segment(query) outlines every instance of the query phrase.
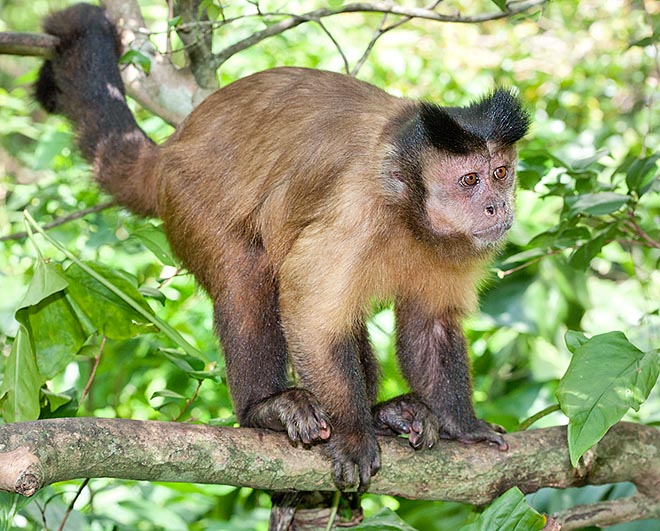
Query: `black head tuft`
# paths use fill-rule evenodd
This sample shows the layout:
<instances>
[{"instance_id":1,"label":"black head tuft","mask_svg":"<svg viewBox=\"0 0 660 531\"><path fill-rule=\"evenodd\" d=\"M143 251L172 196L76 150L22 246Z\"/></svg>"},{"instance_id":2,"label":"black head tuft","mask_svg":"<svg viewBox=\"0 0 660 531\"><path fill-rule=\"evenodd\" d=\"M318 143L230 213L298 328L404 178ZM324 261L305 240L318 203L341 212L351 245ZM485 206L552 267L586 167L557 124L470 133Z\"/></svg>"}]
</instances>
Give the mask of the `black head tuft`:
<instances>
[{"instance_id":1,"label":"black head tuft","mask_svg":"<svg viewBox=\"0 0 660 531\"><path fill-rule=\"evenodd\" d=\"M479 135L475 134L459 122L461 121L450 114L450 109L423 102L420 107L419 116L419 124L422 129L424 135L434 147L456 153L468 153L485 147L485 142Z\"/></svg>"},{"instance_id":2,"label":"black head tuft","mask_svg":"<svg viewBox=\"0 0 660 531\"><path fill-rule=\"evenodd\" d=\"M528 113L523 109L520 99L510 91L502 88L466 107L442 107L427 103L421 103L419 110L419 124L423 129L424 135L434 147L457 153L466 153L485 148L487 142L493 142L503 146L513 145L525 135L529 127L530 119Z\"/></svg>"}]
</instances>

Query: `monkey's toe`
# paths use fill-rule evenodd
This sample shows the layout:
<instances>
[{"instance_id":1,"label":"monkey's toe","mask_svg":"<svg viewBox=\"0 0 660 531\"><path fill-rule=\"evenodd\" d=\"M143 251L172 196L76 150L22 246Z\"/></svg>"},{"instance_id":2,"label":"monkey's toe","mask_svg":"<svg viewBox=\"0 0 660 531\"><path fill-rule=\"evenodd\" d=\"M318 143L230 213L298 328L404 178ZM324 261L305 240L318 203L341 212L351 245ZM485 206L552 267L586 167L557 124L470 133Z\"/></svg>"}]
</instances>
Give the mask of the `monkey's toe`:
<instances>
[{"instance_id":1,"label":"monkey's toe","mask_svg":"<svg viewBox=\"0 0 660 531\"><path fill-rule=\"evenodd\" d=\"M373 434L342 434L335 431L327 444L322 446L324 453L332 460L334 481L338 488L343 491L356 487L359 493L365 492L370 484L371 478L380 468L380 449Z\"/></svg>"},{"instance_id":2,"label":"monkey's toe","mask_svg":"<svg viewBox=\"0 0 660 531\"><path fill-rule=\"evenodd\" d=\"M492 425L482 420L478 420L470 426L459 431L453 430L441 429L440 438L454 439L465 444L473 444L481 442L485 442L497 446L500 451L507 451L509 447L508 443L504 439L502 435L506 431L500 426L496 425Z\"/></svg>"},{"instance_id":3,"label":"monkey's toe","mask_svg":"<svg viewBox=\"0 0 660 531\"><path fill-rule=\"evenodd\" d=\"M372 410L374 421L374 426L377 434L390 436L407 435L410 445L416 450L425 447L432 448L439 438L440 432L440 423L435 414L423 403L411 395L402 395L376 405Z\"/></svg>"}]
</instances>

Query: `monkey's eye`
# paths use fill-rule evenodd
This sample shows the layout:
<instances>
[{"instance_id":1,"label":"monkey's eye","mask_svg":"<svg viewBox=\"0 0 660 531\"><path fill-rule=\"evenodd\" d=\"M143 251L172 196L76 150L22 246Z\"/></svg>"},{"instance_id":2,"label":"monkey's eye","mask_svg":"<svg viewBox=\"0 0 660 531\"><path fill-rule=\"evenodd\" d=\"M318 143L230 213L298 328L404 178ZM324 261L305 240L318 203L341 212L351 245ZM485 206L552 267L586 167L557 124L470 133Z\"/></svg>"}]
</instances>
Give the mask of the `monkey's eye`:
<instances>
[{"instance_id":1,"label":"monkey's eye","mask_svg":"<svg viewBox=\"0 0 660 531\"><path fill-rule=\"evenodd\" d=\"M501 167L496 168L493 173L494 178L498 180L502 180L506 178L508 174L508 170L505 166L501 166Z\"/></svg>"},{"instance_id":2,"label":"monkey's eye","mask_svg":"<svg viewBox=\"0 0 660 531\"><path fill-rule=\"evenodd\" d=\"M474 186L479 183L479 178L477 174L477 173L472 172L462 176L459 181L460 184L465 187L470 187Z\"/></svg>"}]
</instances>

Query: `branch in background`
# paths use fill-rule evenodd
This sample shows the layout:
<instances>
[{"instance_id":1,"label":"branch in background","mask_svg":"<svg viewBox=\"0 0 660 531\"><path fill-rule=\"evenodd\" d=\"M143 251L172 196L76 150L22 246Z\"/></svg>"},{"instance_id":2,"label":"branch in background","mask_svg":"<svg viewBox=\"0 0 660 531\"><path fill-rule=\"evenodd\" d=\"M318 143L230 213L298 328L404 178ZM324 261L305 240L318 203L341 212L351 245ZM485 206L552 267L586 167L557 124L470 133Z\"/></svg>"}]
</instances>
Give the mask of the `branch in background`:
<instances>
[{"instance_id":1,"label":"branch in background","mask_svg":"<svg viewBox=\"0 0 660 531\"><path fill-rule=\"evenodd\" d=\"M212 65L212 54L213 26L205 26L204 22L208 22L208 15L206 9L200 12L201 0L179 0L176 4L175 15L181 17L182 24L181 29L177 28L177 32L184 45L184 51L193 74L198 84L207 89L217 88L216 69Z\"/></svg>"},{"instance_id":2,"label":"branch in background","mask_svg":"<svg viewBox=\"0 0 660 531\"><path fill-rule=\"evenodd\" d=\"M267 28L248 37L226 48L215 55L213 61L213 67L218 68L232 56L266 39L284 32L307 22L318 22L324 18L346 13L376 13L396 15L442 22L461 23L477 23L505 18L528 11L544 4L549 0L523 0L525 1L507 3L507 10L470 16L438 14L434 9L406 7L384 2L346 4L335 8L322 8L302 14L270 13L260 14L265 17L275 17L288 16L288 18L268 26ZM220 22L226 25L226 20Z\"/></svg>"},{"instance_id":3,"label":"branch in background","mask_svg":"<svg viewBox=\"0 0 660 531\"><path fill-rule=\"evenodd\" d=\"M65 216L61 217L43 225L43 229L48 230L66 223L73 220L81 218L89 214L101 211L116 205L116 203L113 199L112 201L104 202L82 210L74 212ZM23 231L6 235L0 237L0 242L14 240L19 240L27 237L28 233Z\"/></svg>"},{"instance_id":4,"label":"branch in background","mask_svg":"<svg viewBox=\"0 0 660 531\"><path fill-rule=\"evenodd\" d=\"M359 71L365 63L376 43L380 38L388 32L399 27L415 18L411 16L406 16L394 23L387 25L386 24L389 14L385 13L379 26L375 32L362 55L350 73L353 76L357 76ZM424 9L433 10L443 1L441 0L436 0Z\"/></svg>"},{"instance_id":5,"label":"branch in background","mask_svg":"<svg viewBox=\"0 0 660 531\"><path fill-rule=\"evenodd\" d=\"M509 17L541 6L549 0L525 0L507 3L507 10L469 16L440 14L434 10L439 2L434 2L425 8L406 7L384 2L351 3L335 8L321 8L301 15L278 12L266 13L260 11L258 5L256 14L217 21L198 20L200 0L182 0L180 12L184 23L177 27L192 68L178 69L173 66L166 55L160 54L149 40L151 33L147 28L136 0L102 0L101 4L122 30L123 42L151 59L149 76L132 64L122 70L122 75L128 94L143 106L173 125L180 123L184 117L216 87L215 71L230 57L266 39L308 22L316 22L330 38L344 60L346 72L350 71L341 47L323 23L322 19L344 13L380 13L404 18L386 27L384 19L353 72L359 70L376 41L382 34L414 18L453 23L477 23ZM256 16L264 19L285 18L215 54L211 52L211 32L216 28L248 16ZM52 37L33 34L17 34L5 33L0 36L0 53L49 56L57 41Z\"/></svg>"},{"instance_id":6,"label":"branch in background","mask_svg":"<svg viewBox=\"0 0 660 531\"><path fill-rule=\"evenodd\" d=\"M192 482L244 486L268 490L334 490L330 465L322 456L318 448L310 450L292 447L285 435L252 429L223 428L179 423L91 418L69 418L0 425L0 489L31 496L39 489L54 482L79 478L109 477L138 480ZM533 492L542 487L566 487L632 481L637 487L638 493L631 497L572 509L555 517L565 531L591 525L608 525L625 520L660 517L660 432L657 428L630 423L619 423L589 453L583 465L576 470L571 467L567 448L565 427L557 427L508 434L509 451L501 452L486 445L467 445L446 441L430 451L414 452L403 439L379 438L383 467L373 479L370 492L414 499L453 501L484 505L514 485L524 492Z\"/></svg>"}]
</instances>

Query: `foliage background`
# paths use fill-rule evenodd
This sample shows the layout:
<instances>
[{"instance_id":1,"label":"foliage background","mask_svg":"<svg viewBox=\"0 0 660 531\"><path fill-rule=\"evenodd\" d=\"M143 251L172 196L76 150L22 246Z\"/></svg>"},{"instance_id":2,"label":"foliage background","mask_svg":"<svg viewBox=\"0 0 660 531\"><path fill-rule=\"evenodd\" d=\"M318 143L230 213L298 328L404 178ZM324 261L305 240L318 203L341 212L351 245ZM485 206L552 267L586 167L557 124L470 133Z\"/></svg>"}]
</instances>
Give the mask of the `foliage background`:
<instances>
[{"instance_id":1,"label":"foliage background","mask_svg":"<svg viewBox=\"0 0 660 531\"><path fill-rule=\"evenodd\" d=\"M513 430L522 420L556 402L554 394L571 358L563 340L566 330L582 330L587 336L620 329L643 352L660 344L660 250L625 231L626 210L634 207L639 225L658 243L660 204L657 179L640 199L625 186L632 162L657 154L660 143L659 55L660 6L654 1L557 0L548 4L540 16L516 18L479 25L457 25L414 21L384 36L358 76L399 95L453 105L465 104L497 85L517 86L535 118L532 132L522 144L517 222L506 247L484 287L480 311L465 324L473 358L476 409L479 415ZM90 170L73 147L73 135L66 121L40 112L29 94L40 62L32 58L0 58L0 235L23 230L22 210L27 208L40 224L106 200L90 179ZM72 397L57 414L233 423L231 405L226 388L212 381L196 382L155 350L170 343L159 335L143 335L127 340L107 340L89 395L78 404L102 339L96 335L63 370L47 383L50 391ZM64 529L215 530L266 529L269 501L264 493L231 487L92 480L81 496ZM98 261L133 274L141 288L158 288L167 301L150 300L154 310L221 367L223 362L212 331L211 304L188 274L163 265L135 234L153 224L114 207L53 229L51 235L82 259ZM341 71L342 59L318 26L306 24L233 57L218 73L221 85L255 71L281 65L297 65ZM14 315L34 269L36 254L30 241L4 242L0 249L0 348L7 357L17 328ZM420 502L368 495L362 503L368 516L387 506L416 528L432 531L455 530L472 517L474 508L458 504ZM57 528L79 482L46 488L16 516L13 525L21 529ZM384 399L406 390L393 358L393 315L388 308L375 315L369 330L385 373L381 394ZM558 492L547 488L527 498L537 510L551 512L576 504L630 494L630 484ZM352 64L359 58L381 16L343 15L326 21ZM0 0L0 30L37 31L39 19L71 2ZM572 216L568 197L605 191L631 195L633 199L620 209L589 217ZM657 384L650 397L629 419L660 425L660 391ZM134 105L142 126L156 141L167 137L172 127ZM143 11L152 29L166 30L167 10L164 2L142 1ZM490 2L447 1L447 8L473 12L495 8ZM258 22L249 22L218 39L224 45L260 27ZM618 531L657 529L658 522L640 522L613 527ZM535 426L565 423L567 419L559 411L540 420ZM39 239L40 252L60 263L63 256ZM318 6L309 2L287 2L286 10L300 12ZM237 1L229 7L239 13L250 5ZM164 32L152 38L164 50ZM7 512L12 499L3 495L0 502ZM649 172L657 173L657 163L652 159Z\"/></svg>"}]
</instances>

